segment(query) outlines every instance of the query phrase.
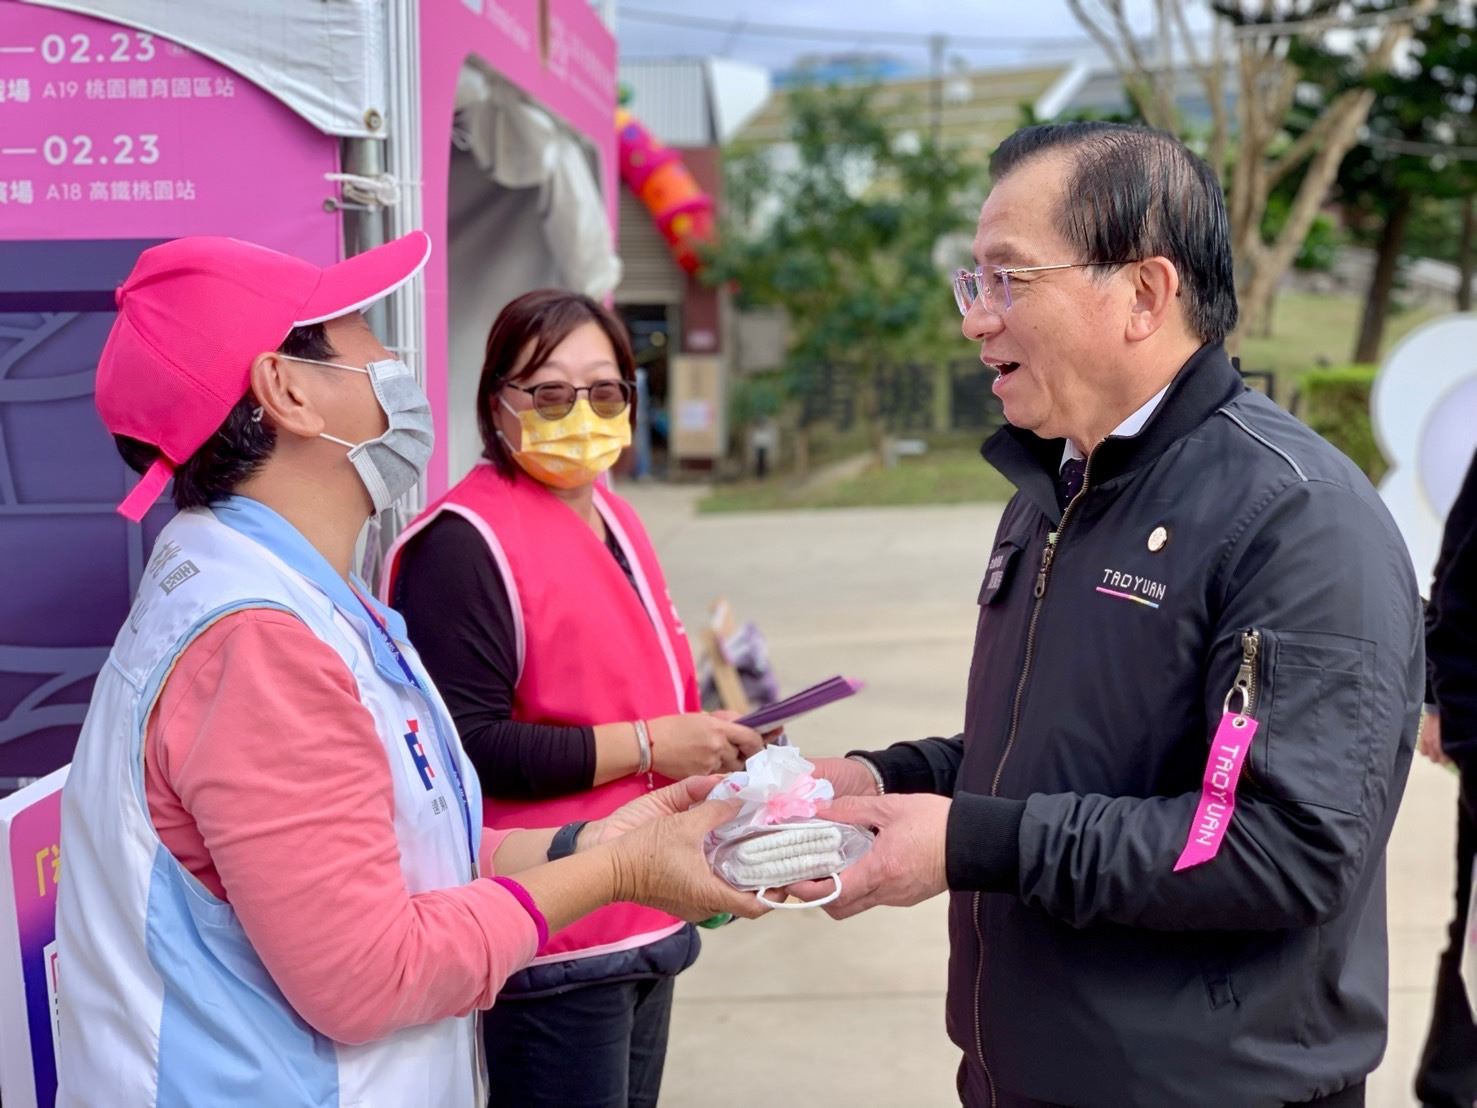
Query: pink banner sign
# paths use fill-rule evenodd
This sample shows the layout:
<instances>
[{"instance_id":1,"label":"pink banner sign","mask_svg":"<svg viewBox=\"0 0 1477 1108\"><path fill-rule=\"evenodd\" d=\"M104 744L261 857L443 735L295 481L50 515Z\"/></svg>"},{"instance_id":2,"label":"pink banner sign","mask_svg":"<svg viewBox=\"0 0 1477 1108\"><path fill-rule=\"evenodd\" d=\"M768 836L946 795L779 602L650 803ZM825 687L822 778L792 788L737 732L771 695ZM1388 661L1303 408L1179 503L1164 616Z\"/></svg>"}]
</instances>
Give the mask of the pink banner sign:
<instances>
[{"instance_id":1,"label":"pink banner sign","mask_svg":"<svg viewBox=\"0 0 1477 1108\"><path fill-rule=\"evenodd\" d=\"M545 107L564 117L574 128L596 140L597 146L607 146L617 88L615 42L587 0L422 0L422 35L431 50L445 44L461 57L475 53Z\"/></svg>"},{"instance_id":2,"label":"pink banner sign","mask_svg":"<svg viewBox=\"0 0 1477 1108\"><path fill-rule=\"evenodd\" d=\"M0 0L0 239L164 238L197 233L236 234L324 262L339 257L339 220L322 203L338 191L323 175L337 170L337 145L262 89L215 62L159 36L82 15L5 0Z\"/></svg>"}]
</instances>

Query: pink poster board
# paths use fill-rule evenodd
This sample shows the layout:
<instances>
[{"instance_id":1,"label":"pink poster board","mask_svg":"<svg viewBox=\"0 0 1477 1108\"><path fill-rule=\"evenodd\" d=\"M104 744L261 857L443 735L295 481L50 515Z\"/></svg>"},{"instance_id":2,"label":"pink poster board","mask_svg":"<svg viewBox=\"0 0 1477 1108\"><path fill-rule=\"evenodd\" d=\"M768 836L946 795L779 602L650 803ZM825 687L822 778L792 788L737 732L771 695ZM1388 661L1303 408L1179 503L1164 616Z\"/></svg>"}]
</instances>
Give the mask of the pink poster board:
<instances>
[{"instance_id":1,"label":"pink poster board","mask_svg":"<svg viewBox=\"0 0 1477 1108\"><path fill-rule=\"evenodd\" d=\"M57 1026L55 932L56 897L60 873L60 798L67 771L63 768L0 802L0 1085L7 1105L23 1108L54 1103L57 1082L55 1044Z\"/></svg>"},{"instance_id":2,"label":"pink poster board","mask_svg":"<svg viewBox=\"0 0 1477 1108\"><path fill-rule=\"evenodd\" d=\"M190 234L231 234L297 253L323 264L341 254L340 220L322 202L338 190L323 175L337 170L338 146L262 89L220 65L162 37L74 13L0 0L0 240L169 238Z\"/></svg>"},{"instance_id":3,"label":"pink poster board","mask_svg":"<svg viewBox=\"0 0 1477 1108\"><path fill-rule=\"evenodd\" d=\"M422 147L425 228L436 244L426 270L427 334L426 382L437 421L436 446L427 480L428 498L435 499L460 475L448 473L446 413L451 405L467 403L469 398L448 396L448 200L451 130L458 73L467 57L476 56L587 140L598 153L600 179L612 228L616 221L618 179L614 117L617 89L616 43L587 0L421 0L421 43Z\"/></svg>"}]
</instances>

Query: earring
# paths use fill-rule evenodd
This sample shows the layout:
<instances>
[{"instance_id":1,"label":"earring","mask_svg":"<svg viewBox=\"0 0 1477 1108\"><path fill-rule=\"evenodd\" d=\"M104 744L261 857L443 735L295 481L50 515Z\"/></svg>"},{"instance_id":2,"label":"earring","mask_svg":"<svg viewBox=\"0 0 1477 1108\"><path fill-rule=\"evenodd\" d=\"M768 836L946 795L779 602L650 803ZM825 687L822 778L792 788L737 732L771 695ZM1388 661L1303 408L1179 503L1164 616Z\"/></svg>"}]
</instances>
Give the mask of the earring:
<instances>
[{"instance_id":1,"label":"earring","mask_svg":"<svg viewBox=\"0 0 1477 1108\"><path fill-rule=\"evenodd\" d=\"M252 422L257 424L261 423L264 415L264 406L258 405L252 412L250 417Z\"/></svg>"}]
</instances>

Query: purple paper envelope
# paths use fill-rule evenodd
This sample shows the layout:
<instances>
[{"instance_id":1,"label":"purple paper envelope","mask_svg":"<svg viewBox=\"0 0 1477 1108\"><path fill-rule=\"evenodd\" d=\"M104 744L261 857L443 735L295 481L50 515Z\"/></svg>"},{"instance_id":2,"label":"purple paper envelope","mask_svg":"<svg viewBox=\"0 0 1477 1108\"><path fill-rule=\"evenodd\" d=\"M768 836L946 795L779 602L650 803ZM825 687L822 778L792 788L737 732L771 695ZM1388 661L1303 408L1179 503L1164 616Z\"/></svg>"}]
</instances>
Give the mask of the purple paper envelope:
<instances>
[{"instance_id":1,"label":"purple paper envelope","mask_svg":"<svg viewBox=\"0 0 1477 1108\"><path fill-rule=\"evenodd\" d=\"M816 684L789 697L769 705L737 720L739 724L761 731L769 731L797 717L853 695L863 687L863 683L838 675Z\"/></svg>"}]
</instances>

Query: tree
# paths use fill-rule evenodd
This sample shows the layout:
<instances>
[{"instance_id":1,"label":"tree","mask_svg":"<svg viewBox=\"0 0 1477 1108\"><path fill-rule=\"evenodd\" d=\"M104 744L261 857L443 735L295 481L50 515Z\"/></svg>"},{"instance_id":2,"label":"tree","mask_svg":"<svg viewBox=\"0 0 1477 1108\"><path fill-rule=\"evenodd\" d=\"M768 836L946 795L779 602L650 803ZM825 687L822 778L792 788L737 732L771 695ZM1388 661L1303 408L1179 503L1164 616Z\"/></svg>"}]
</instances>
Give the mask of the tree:
<instances>
[{"instance_id":1,"label":"tree","mask_svg":"<svg viewBox=\"0 0 1477 1108\"><path fill-rule=\"evenodd\" d=\"M1184 137L1177 92L1179 70L1175 61L1176 45L1186 56L1189 71L1197 76L1205 91L1211 115L1205 153L1216 174L1224 173L1231 130L1227 97L1228 23L1215 20L1207 56L1201 57L1204 46L1191 31L1183 0L1154 0L1154 34L1143 39L1132 29L1123 0L1068 0L1069 8L1115 68L1140 119L1150 126Z\"/></svg>"},{"instance_id":2,"label":"tree","mask_svg":"<svg viewBox=\"0 0 1477 1108\"><path fill-rule=\"evenodd\" d=\"M1176 42L1189 60L1188 69L1199 77L1213 114L1207 156L1226 184L1243 333L1267 333L1277 285L1294 262L1327 197L1341 161L1356 142L1375 97L1369 86L1347 82L1330 96L1304 82L1303 63L1311 55L1328 56L1314 48L1330 30L1355 31L1352 47L1344 56L1366 79L1388 71L1415 15L1433 9L1436 0L1397 0L1378 11L1362 10L1346 0L1210 0L1216 20L1209 58L1204 58L1186 16L1184 0L1155 0L1157 56L1152 56L1130 27L1122 0L1068 0L1077 18L1103 47L1146 119L1164 129L1181 132L1174 90L1179 71L1172 55ZM1269 241L1262 236L1268 200L1277 186L1294 173L1302 177L1277 237ZM1311 120L1294 139L1289 133L1289 120L1307 116ZM1235 87L1235 127L1231 127L1227 97Z\"/></svg>"},{"instance_id":3,"label":"tree","mask_svg":"<svg viewBox=\"0 0 1477 1108\"><path fill-rule=\"evenodd\" d=\"M1457 10L1420 20L1407 58L1398 71L1380 75L1369 83L1375 95L1364 141L1347 157L1338 178L1340 196L1356 234L1376 248L1354 359L1357 363L1377 361L1400 262L1413 229L1434 214L1450 226L1459 202L1469 212L1471 194L1477 186L1477 162L1468 159L1477 139L1471 110L1477 97L1477 41L1470 12Z\"/></svg>"},{"instance_id":4,"label":"tree","mask_svg":"<svg viewBox=\"0 0 1477 1108\"><path fill-rule=\"evenodd\" d=\"M790 346L786 368L792 394L804 394L825 371L846 373L853 381L877 453L886 450L881 390L883 370L913 360L921 350L934 350L955 328L946 275L934 258L940 239L971 226L964 189L977 181L975 168L923 136L893 136L871 105L872 89L797 89L789 98L788 132L794 155L792 165L785 148L736 151L726 161L728 220L709 264L711 279L734 283L740 306L780 305L789 315Z\"/></svg>"}]
</instances>

